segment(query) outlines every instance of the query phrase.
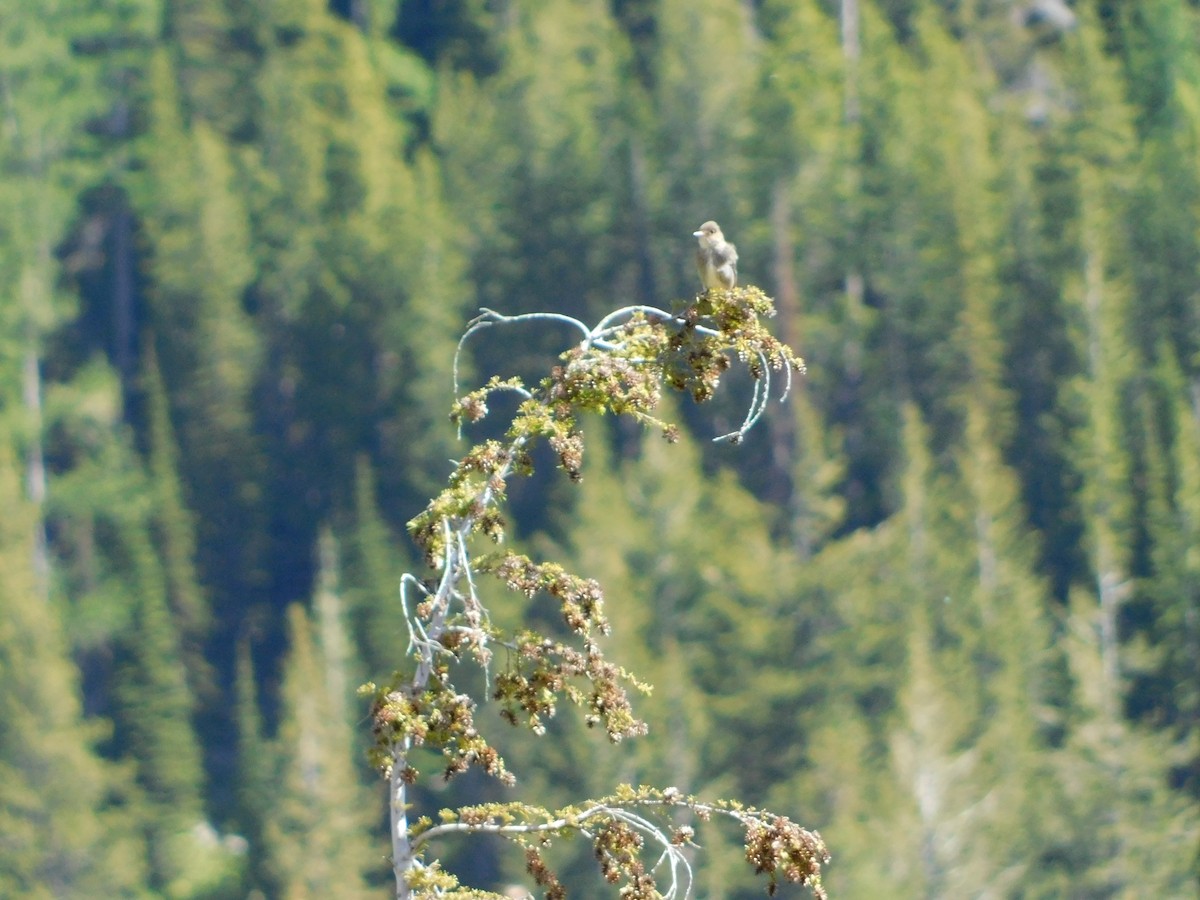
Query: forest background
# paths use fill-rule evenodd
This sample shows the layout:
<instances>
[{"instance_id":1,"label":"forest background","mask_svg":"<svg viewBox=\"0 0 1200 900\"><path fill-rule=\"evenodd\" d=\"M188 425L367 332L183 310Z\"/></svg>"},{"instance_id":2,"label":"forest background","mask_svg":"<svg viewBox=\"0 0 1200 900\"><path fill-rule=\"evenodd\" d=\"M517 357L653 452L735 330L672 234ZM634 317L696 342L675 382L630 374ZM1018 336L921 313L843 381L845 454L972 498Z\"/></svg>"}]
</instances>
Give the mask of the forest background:
<instances>
[{"instance_id":1,"label":"forest background","mask_svg":"<svg viewBox=\"0 0 1200 900\"><path fill-rule=\"evenodd\" d=\"M588 320L628 303L668 306L695 293L692 230L715 217L740 249L742 279L777 298L776 332L808 359L808 376L739 448L708 441L740 421L751 384L732 375L713 405L676 410L690 426L681 445L596 421L582 486L545 473L511 492L519 544L606 584L615 658L657 687L638 707L652 734L614 749L565 714L541 743L515 733L503 743L525 796L558 805L630 780L770 806L821 832L833 852L826 883L833 897L1190 897L1200 889L1200 6L1193 0L558 0L0 0L0 894L11 897L370 897L389 890L382 784L365 766L366 710L354 687L399 665L406 643L396 586L413 561L404 530L463 452L448 422L454 343L476 308L562 311ZM568 336L537 327L477 344L472 376L543 373ZM711 835L695 862L702 897L758 897L735 840ZM453 869L484 887L526 882L520 860L485 842L437 847ZM469 775L421 804L510 797L508 790ZM562 861L585 885L589 863Z\"/></svg>"}]
</instances>

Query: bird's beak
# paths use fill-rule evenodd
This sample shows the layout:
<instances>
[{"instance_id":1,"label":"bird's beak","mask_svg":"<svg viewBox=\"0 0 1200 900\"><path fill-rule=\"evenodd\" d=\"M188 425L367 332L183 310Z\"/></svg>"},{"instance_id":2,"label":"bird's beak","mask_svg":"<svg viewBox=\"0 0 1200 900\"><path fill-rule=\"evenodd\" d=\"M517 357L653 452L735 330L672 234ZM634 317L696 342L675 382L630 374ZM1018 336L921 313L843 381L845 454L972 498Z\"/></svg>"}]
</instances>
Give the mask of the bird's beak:
<instances>
[{"instance_id":1,"label":"bird's beak","mask_svg":"<svg viewBox=\"0 0 1200 900\"><path fill-rule=\"evenodd\" d=\"M702 231L695 231L694 233L693 231L693 236L698 237L704 236Z\"/></svg>"}]
</instances>

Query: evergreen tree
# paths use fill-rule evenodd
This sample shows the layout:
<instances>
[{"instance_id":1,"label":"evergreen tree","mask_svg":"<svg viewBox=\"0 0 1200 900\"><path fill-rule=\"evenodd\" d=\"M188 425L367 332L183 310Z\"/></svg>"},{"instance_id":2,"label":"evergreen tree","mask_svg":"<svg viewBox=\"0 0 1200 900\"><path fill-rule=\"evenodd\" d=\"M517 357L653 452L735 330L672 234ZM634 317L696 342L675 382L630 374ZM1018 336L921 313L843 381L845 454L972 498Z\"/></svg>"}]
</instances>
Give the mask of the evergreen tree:
<instances>
[{"instance_id":1,"label":"evergreen tree","mask_svg":"<svg viewBox=\"0 0 1200 900\"><path fill-rule=\"evenodd\" d=\"M962 596L972 607L972 621L961 639L972 682L979 685L978 717L972 724L972 752L978 755L978 770L971 779L980 837L969 861L956 872L961 888L951 883L945 893L951 896L983 884L1016 886L1037 883L1036 858L1046 834L1047 797L1032 787L1048 778L1042 723L1047 705L1057 699L1044 688L1051 670L1049 623L1045 619L1047 596L1044 583L1034 572L1035 556L1014 479L988 435L990 418L978 401L967 409L967 435L958 463L963 478L970 519L959 526L974 539L974 570ZM957 683L963 675L952 672L949 685Z\"/></svg>"},{"instance_id":2,"label":"evergreen tree","mask_svg":"<svg viewBox=\"0 0 1200 900\"><path fill-rule=\"evenodd\" d=\"M920 840L936 823L921 820L912 774L926 764L933 744L944 739L928 721L905 721L898 716L907 701L911 711L919 693L928 697L945 688L936 678L931 658L930 621L941 614L933 598L946 597L942 571L946 559L936 532L940 490L928 448L928 433L911 406L905 418L904 445L906 453L900 484L900 511L875 529L859 531L822 549L803 571L795 603L820 613L812 638L825 682L808 736L810 774L792 780L785 789L823 822L823 833L841 852L829 875L831 890L848 895L918 895L925 880ZM952 710L944 729L961 731L968 710Z\"/></svg>"},{"instance_id":3,"label":"evergreen tree","mask_svg":"<svg viewBox=\"0 0 1200 900\"><path fill-rule=\"evenodd\" d=\"M0 519L0 669L6 689L0 693L0 709L5 725L0 731L0 826L5 837L0 843L0 892L10 896L142 896L145 864L128 810L129 788L118 771L96 755L96 744L104 735L103 723L84 718L77 679L60 619L62 607L44 597L35 565L35 538L39 512L22 493L16 457L8 440L0 443L0 501L6 513Z\"/></svg>"},{"instance_id":4,"label":"evergreen tree","mask_svg":"<svg viewBox=\"0 0 1200 900\"><path fill-rule=\"evenodd\" d=\"M47 496L47 469L44 446L43 377L45 343L49 334L72 315L70 300L57 289L56 247L65 234L77 190L94 174L84 125L101 110L101 99L92 68L79 52L77 42L85 34L89 11L71 3L6 3L0 31L0 113L5 123L5 139L0 150L0 211L8 225L0 234L0 256L5 262L0 280L0 320L7 338L1 348L4 396L13 400L7 411L8 427L23 437L21 452L30 499L40 508ZM35 561L44 596L49 592L49 558L42 526L35 523Z\"/></svg>"},{"instance_id":5,"label":"evergreen tree","mask_svg":"<svg viewBox=\"0 0 1200 900\"><path fill-rule=\"evenodd\" d=\"M54 543L57 578L71 605L71 635L92 676L88 702L112 716L114 729L109 751L129 766L138 790L129 805L143 836L150 886L156 891L174 897L210 896L237 876L239 841L224 841L206 819L205 780L193 719L198 703L188 684L183 636L186 630L171 610L168 576L154 544L156 518L161 509L151 481L125 440L127 432L118 426L120 388L114 372L98 362L47 393L51 457L64 469L54 475L47 511Z\"/></svg>"},{"instance_id":6,"label":"evergreen tree","mask_svg":"<svg viewBox=\"0 0 1200 900\"><path fill-rule=\"evenodd\" d=\"M629 191L630 114L634 101L626 96L622 77L629 50L606 5L592 0L573 0L552 9L536 3L516 3L497 29L496 43L504 52L504 69L483 82L464 75L443 79L434 126L434 141L445 151L446 191L452 207L469 228L470 271L477 305L506 310L546 308L583 316L607 307L612 294L633 300L647 278L633 223L623 219L620 201ZM552 334L529 348L530 354L547 352ZM487 370L498 370L495 359L480 363ZM660 304L662 298L642 298Z\"/></svg>"},{"instance_id":7,"label":"evergreen tree","mask_svg":"<svg viewBox=\"0 0 1200 900\"><path fill-rule=\"evenodd\" d=\"M1134 410L1130 402L1137 359L1129 342L1130 288L1124 277L1122 234L1113 219L1114 202L1108 195L1120 182L1100 175L1094 149L1084 144L1077 176L1079 212L1078 253L1079 269L1065 296L1075 305L1076 339L1083 371L1069 386L1081 425L1077 435L1076 459L1081 479L1079 495L1086 530L1084 538L1094 595L1100 612L1103 671L1114 712L1122 694L1119 627L1120 610L1128 596L1132 578L1135 498L1130 489L1136 462L1125 424ZM1108 130L1121 121L1109 119Z\"/></svg>"},{"instance_id":8,"label":"evergreen tree","mask_svg":"<svg viewBox=\"0 0 1200 900\"><path fill-rule=\"evenodd\" d=\"M265 890L271 887L265 824L274 794L271 748L265 734L260 708L259 687L254 667L249 636L245 635L239 640L236 659L236 695L237 753L236 816L240 832L246 839L249 846L245 880L252 889Z\"/></svg>"},{"instance_id":9,"label":"evergreen tree","mask_svg":"<svg viewBox=\"0 0 1200 900\"><path fill-rule=\"evenodd\" d=\"M846 279L842 290L832 296L828 314L815 321L809 360L828 420L844 434L846 527L876 525L892 511L887 486L900 446L898 409L915 399L937 433L944 421L934 410L937 398L948 396L961 379L953 343L945 340L945 323L955 320L957 292L945 283L950 267L946 259L953 236L938 233L935 227L953 219L946 209L946 185L937 159L931 159L931 133L921 125L935 114L923 108L934 101L922 84L918 63L897 39L893 29L870 4L860 8L861 58L855 63L858 85L853 165L848 170L847 201L851 243L839 256Z\"/></svg>"},{"instance_id":10,"label":"evergreen tree","mask_svg":"<svg viewBox=\"0 0 1200 900\"><path fill-rule=\"evenodd\" d=\"M996 885L1009 892L1039 883L1037 857L1047 831L1044 795L1029 788L1050 775L1038 721L1044 714L1049 635L1041 616L1043 599L1028 545L1022 547L1020 509L1012 501L1015 487L986 445L976 445L972 462L949 468L930 455L928 434L911 407L907 415L901 511L873 534L819 553L801 602L821 597L817 587L840 594L833 609L855 642L841 647L834 627L819 643L831 645L816 658L842 661L825 679L831 710L819 715L812 739L815 786L818 799L834 803L827 832L849 855L831 874L831 884L856 892L962 896ZM873 774L846 784L837 779L850 759ZM840 735L844 720L864 719Z\"/></svg>"},{"instance_id":11,"label":"evergreen tree","mask_svg":"<svg viewBox=\"0 0 1200 900\"><path fill-rule=\"evenodd\" d=\"M226 629L230 603L244 606L247 597L262 589L261 455L253 431L252 395L259 370L260 340L242 301L256 270L248 252L250 233L244 201L236 191L229 147L203 120L190 126L177 85L178 74L168 51L162 48L152 58L148 130L138 149L143 164L131 184L135 207L140 213L148 279L148 320L156 347L146 365L160 364L181 451L181 468L198 527L197 560L202 579L211 586L221 625Z\"/></svg>"},{"instance_id":12,"label":"evergreen tree","mask_svg":"<svg viewBox=\"0 0 1200 900\"><path fill-rule=\"evenodd\" d=\"M1072 731L1061 752L1053 757L1056 791L1052 808L1056 813L1045 854L1048 891L1077 890L1114 896L1136 896L1145 892L1160 896L1185 896L1196 887L1195 848L1200 829L1195 803L1168 788L1168 772L1174 755L1168 739L1129 726L1113 708L1103 642L1103 627L1092 596L1081 589L1072 599L1073 609L1063 644L1068 657L1074 690Z\"/></svg>"},{"instance_id":13,"label":"evergreen tree","mask_svg":"<svg viewBox=\"0 0 1200 900\"><path fill-rule=\"evenodd\" d=\"M1150 542L1150 570L1139 584L1130 605L1130 625L1134 635L1127 661L1131 683L1129 707L1135 721L1154 726L1179 742L1171 779L1194 797L1200 788L1200 676L1200 599L1197 595L1196 554L1200 490L1200 413L1197 387L1185 381L1169 350L1163 350L1157 373L1154 408L1141 410L1148 437L1146 474L1149 485L1146 514L1147 536ZM1162 423L1166 435L1156 434L1155 424Z\"/></svg>"},{"instance_id":14,"label":"evergreen tree","mask_svg":"<svg viewBox=\"0 0 1200 900\"><path fill-rule=\"evenodd\" d=\"M191 693L199 700L206 700L214 687L208 663L204 656L204 641L210 626L210 611L195 569L196 541L194 517L186 504L179 471L179 455L170 418L169 402L158 365L153 343L147 340L143 362L149 444L148 474L154 499L153 526L156 552L162 562L170 609L177 628Z\"/></svg>"},{"instance_id":15,"label":"evergreen tree","mask_svg":"<svg viewBox=\"0 0 1200 900\"><path fill-rule=\"evenodd\" d=\"M751 94L759 55L750 9L732 0L716 0L699 7L677 0L664 0L658 7L654 83L654 106L657 114L655 156L664 175L663 214L669 210L673 221L685 216L684 228L671 222L682 238L706 219L717 218L731 226L748 219L746 161L736 150L751 132L749 110L743 100ZM673 253L674 270L692 284L685 254Z\"/></svg>"},{"instance_id":16,"label":"evergreen tree","mask_svg":"<svg viewBox=\"0 0 1200 900\"><path fill-rule=\"evenodd\" d=\"M857 173L852 156L857 126L846 118L845 99L851 74L839 49L834 23L815 2L765 4L758 19L767 41L761 66L761 81L754 93L756 128L743 152L755 164L751 182L760 209L769 210L769 236L752 234L741 250L748 271L769 272L779 304L779 333L791 346L803 347L814 364L798 386L793 401L794 415L773 417L772 465L765 484L753 486L756 491L788 509L789 528L799 551L809 554L839 522L844 504L833 493L845 473L837 435L829 435L819 409L831 390L828 364L836 354L831 341L847 304L860 303L862 298L848 296L847 263L857 269L858 260L846 260L853 215L851 194Z\"/></svg>"},{"instance_id":17,"label":"evergreen tree","mask_svg":"<svg viewBox=\"0 0 1200 900\"><path fill-rule=\"evenodd\" d=\"M358 779L344 688L350 682L345 659L339 659L337 646L327 646L330 637L339 635L335 572L322 570L324 604L333 607L321 617L333 616L317 630L301 606L290 607L288 615L290 644L281 687L281 724L272 749L276 761L275 792L267 812L264 833L273 896L288 898L336 896L350 898L369 897L368 880L378 861L368 830L377 820L372 804Z\"/></svg>"},{"instance_id":18,"label":"evergreen tree","mask_svg":"<svg viewBox=\"0 0 1200 900\"><path fill-rule=\"evenodd\" d=\"M396 119L389 93L395 85L369 38L314 4L288 3L273 7L262 28L271 37L256 86L263 113L261 135L248 159L254 243L261 249L258 277L250 293L266 347L260 415L274 467L266 499L276 550L290 558L287 570L299 577L278 580L271 589L277 603L303 595L314 568L311 554L318 518L353 506L355 459L363 452L379 463L381 493L392 503L413 502L413 481L447 455L444 443L407 441L408 433L430 432L432 398L448 396L449 366L431 361L449 359L461 321L458 258L453 227L441 207L438 171L420 150L411 161L404 156L410 136L407 124ZM413 252L398 251L393 241L401 235Z\"/></svg>"},{"instance_id":19,"label":"evergreen tree","mask_svg":"<svg viewBox=\"0 0 1200 900\"><path fill-rule=\"evenodd\" d=\"M981 832L975 810L977 798L969 796L970 786L977 782L978 755L970 745L971 721L978 711L954 692L951 684L963 678L962 661L954 651L939 653L933 649L937 639L922 609L918 608L910 625L906 682L899 698L901 723L891 741L896 776L911 806L914 831L906 848L917 886L911 893L934 897L953 896L963 890L979 890L982 886L977 873L966 875L971 864L988 852L972 840Z\"/></svg>"},{"instance_id":20,"label":"evergreen tree","mask_svg":"<svg viewBox=\"0 0 1200 900\"><path fill-rule=\"evenodd\" d=\"M1041 823L1040 795L1027 787L1046 774L1038 759L1043 749L1037 721L1047 698L1042 694L1050 635L1043 617L1047 598L1044 585L1035 574L1036 550L1026 536L1026 519L1017 484L1002 455L1013 436L1013 399L1005 388L1000 364L1005 352L995 323L1006 316L1006 305L1022 299L1002 294L1000 240L996 225L1006 218L995 190L1000 180L994 153L995 139L983 110L987 86L973 84L966 55L973 47L951 48L945 32L922 16L917 22L919 38L926 51L932 77L948 79L940 94L951 99L948 110L954 118L943 123L946 165L952 175L959 252L962 259L961 291L962 309L955 329L971 374L959 398L964 422L955 455L966 507L961 513L955 504L946 508L975 545L960 557L974 566L956 592L970 611L962 636L963 664L975 667L971 680L979 686L978 710L972 723L972 749L979 757L971 791L979 798L990 792L991 805L981 804L976 827L989 836L954 874L961 888L951 880L937 890L953 895L976 885L1015 885L1029 881Z\"/></svg>"},{"instance_id":21,"label":"evergreen tree","mask_svg":"<svg viewBox=\"0 0 1200 900\"><path fill-rule=\"evenodd\" d=\"M360 457L356 466L354 508L351 523L347 528L342 579L347 618L354 640L367 671L378 671L388 666L402 636L398 626L402 613L398 587L402 571L396 560L401 551L379 509L374 475L366 457Z\"/></svg>"},{"instance_id":22,"label":"evergreen tree","mask_svg":"<svg viewBox=\"0 0 1200 900\"><path fill-rule=\"evenodd\" d=\"M225 137L244 140L252 136L258 124L253 79L263 53L255 8L232 0L205 2L201 0L162 0L162 29L164 38L174 54L179 81L183 89L180 108L188 121L204 121Z\"/></svg>"},{"instance_id":23,"label":"evergreen tree","mask_svg":"<svg viewBox=\"0 0 1200 900\"><path fill-rule=\"evenodd\" d=\"M1193 38L1200 20L1194 7L1180 0L1151 0L1147 3L1121 7L1117 16L1125 53L1128 93L1133 102L1140 141L1136 181L1131 204L1137 227L1129 230L1134 252L1130 267L1141 313L1128 322L1132 343L1151 359L1161 343L1172 345L1179 360L1192 360L1200 347L1200 316L1188 285L1194 279L1200 239L1200 181L1193 167L1183 162L1200 150L1200 49Z\"/></svg>"},{"instance_id":24,"label":"evergreen tree","mask_svg":"<svg viewBox=\"0 0 1200 900\"><path fill-rule=\"evenodd\" d=\"M169 897L207 897L237 878L236 844L223 844L205 817L203 771L200 751L191 722L195 704L187 684L177 628L171 618L164 576L142 523L126 523L120 530L124 569L132 580L127 587L133 603L130 630L117 645L113 688L117 746L132 759L142 796L140 805L147 837L151 887Z\"/></svg>"}]
</instances>

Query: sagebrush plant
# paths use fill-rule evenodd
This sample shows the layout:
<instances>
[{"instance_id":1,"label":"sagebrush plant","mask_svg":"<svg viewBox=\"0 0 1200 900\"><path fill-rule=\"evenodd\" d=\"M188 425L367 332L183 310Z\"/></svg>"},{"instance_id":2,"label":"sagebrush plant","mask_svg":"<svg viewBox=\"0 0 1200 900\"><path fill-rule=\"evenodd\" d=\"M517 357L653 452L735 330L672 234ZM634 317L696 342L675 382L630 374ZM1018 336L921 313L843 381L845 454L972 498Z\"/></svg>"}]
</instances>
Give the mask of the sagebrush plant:
<instances>
[{"instance_id":1,"label":"sagebrush plant","mask_svg":"<svg viewBox=\"0 0 1200 900\"><path fill-rule=\"evenodd\" d=\"M781 880L806 885L822 899L821 866L830 859L819 834L778 815L725 800L705 801L672 788L620 786L610 795L553 811L521 803L488 803L409 820L408 788L419 777L409 758L415 747L433 748L445 757L445 779L477 766L507 785L515 781L501 757L475 725L476 700L453 684L451 664L473 659L484 670L503 719L541 734L562 700L582 707L589 727L603 727L613 743L647 732L633 711L628 692L646 687L606 659L598 639L610 631L600 584L552 564L502 550L476 553L478 534L501 545L506 525L502 507L509 478L532 472L531 448L544 439L571 480L580 480L584 445L578 417L585 413L628 415L677 440L677 427L654 416L664 386L707 401L735 358L753 375L754 392L741 428L716 440L740 441L762 415L772 394L772 373L781 373L785 398L793 373L804 372L804 361L769 333L762 321L774 315L774 304L759 288L706 291L676 313L639 305L614 311L592 327L556 312L508 316L486 309L470 323L458 348L485 329L518 323L567 322L583 336L536 387L497 377L456 400L451 417L460 426L486 417L491 394L513 392L521 399L503 440L485 440L472 447L457 464L446 488L407 527L436 576L426 580L405 574L400 588L409 636L406 664L383 685L367 684L374 737L372 761L388 779L392 852L397 897L498 897L464 885L424 855L432 838L457 833L502 835L523 848L528 873L549 899L568 895L542 852L557 837L580 836L591 841L602 876L629 899L690 896L692 826L678 824L682 814L704 822L715 816L731 819L743 827L746 858L773 894ZM569 638L563 639L530 629L503 631L492 623L479 581L486 575L524 596L547 595L558 603ZM503 663L493 661L495 650L503 650Z\"/></svg>"}]
</instances>

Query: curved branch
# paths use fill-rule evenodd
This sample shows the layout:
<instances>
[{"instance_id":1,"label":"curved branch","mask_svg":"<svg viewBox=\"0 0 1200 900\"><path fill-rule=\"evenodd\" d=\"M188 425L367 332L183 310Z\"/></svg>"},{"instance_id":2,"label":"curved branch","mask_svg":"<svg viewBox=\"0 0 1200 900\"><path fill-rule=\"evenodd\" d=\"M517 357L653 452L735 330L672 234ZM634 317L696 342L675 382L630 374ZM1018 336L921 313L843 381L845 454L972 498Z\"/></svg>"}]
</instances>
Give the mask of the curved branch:
<instances>
[{"instance_id":1,"label":"curved branch","mask_svg":"<svg viewBox=\"0 0 1200 900\"><path fill-rule=\"evenodd\" d=\"M738 444L765 412L770 394L770 366L765 354L759 352L757 355L760 363L762 375L753 379L754 385L751 401L745 418L741 426L735 431L713 438L713 442L719 442L730 441Z\"/></svg>"},{"instance_id":2,"label":"curved branch","mask_svg":"<svg viewBox=\"0 0 1200 900\"><path fill-rule=\"evenodd\" d=\"M503 824L492 822L473 823L461 822L443 823L429 828L412 840L414 848L419 849L434 838L454 833L467 834L489 834L513 836L532 834L542 834L570 829L583 830L579 822L597 814L603 807L596 807L576 817L564 817L541 823Z\"/></svg>"},{"instance_id":3,"label":"curved branch","mask_svg":"<svg viewBox=\"0 0 1200 900\"><path fill-rule=\"evenodd\" d=\"M486 307L481 307L480 314L470 321L467 328L457 344L453 360L452 375L455 397L459 392L459 361L464 347L468 339L481 330L500 324L511 324L527 321L555 321L567 324L579 329L585 335L585 340L591 333L585 324L578 319L564 314L549 312L540 312L511 315L501 313Z\"/></svg>"},{"instance_id":4,"label":"curved branch","mask_svg":"<svg viewBox=\"0 0 1200 900\"><path fill-rule=\"evenodd\" d=\"M662 827L633 811L634 807L598 803L578 813L537 823L504 824L488 821L475 823L453 822L432 826L412 841L413 850L418 851L434 838L452 834L488 834L512 837L563 832L572 830L590 838L593 833L587 828L590 821L600 819L622 822L662 846L662 851L652 870L667 862L670 868L670 883L663 900L669 900L678 896L689 896L693 877L691 866L681 848ZM688 806L683 802L672 805Z\"/></svg>"},{"instance_id":5,"label":"curved branch","mask_svg":"<svg viewBox=\"0 0 1200 900\"><path fill-rule=\"evenodd\" d=\"M676 322L682 325L687 321L680 316L655 307L644 305L632 305L611 312L599 321L589 334L590 341L585 340L583 345L604 346L603 337L621 330L628 323L610 324L613 320L623 316L630 317L638 313L663 322ZM696 333L711 337L719 337L722 332L705 326L695 325ZM613 348L620 346L614 343Z\"/></svg>"}]
</instances>

